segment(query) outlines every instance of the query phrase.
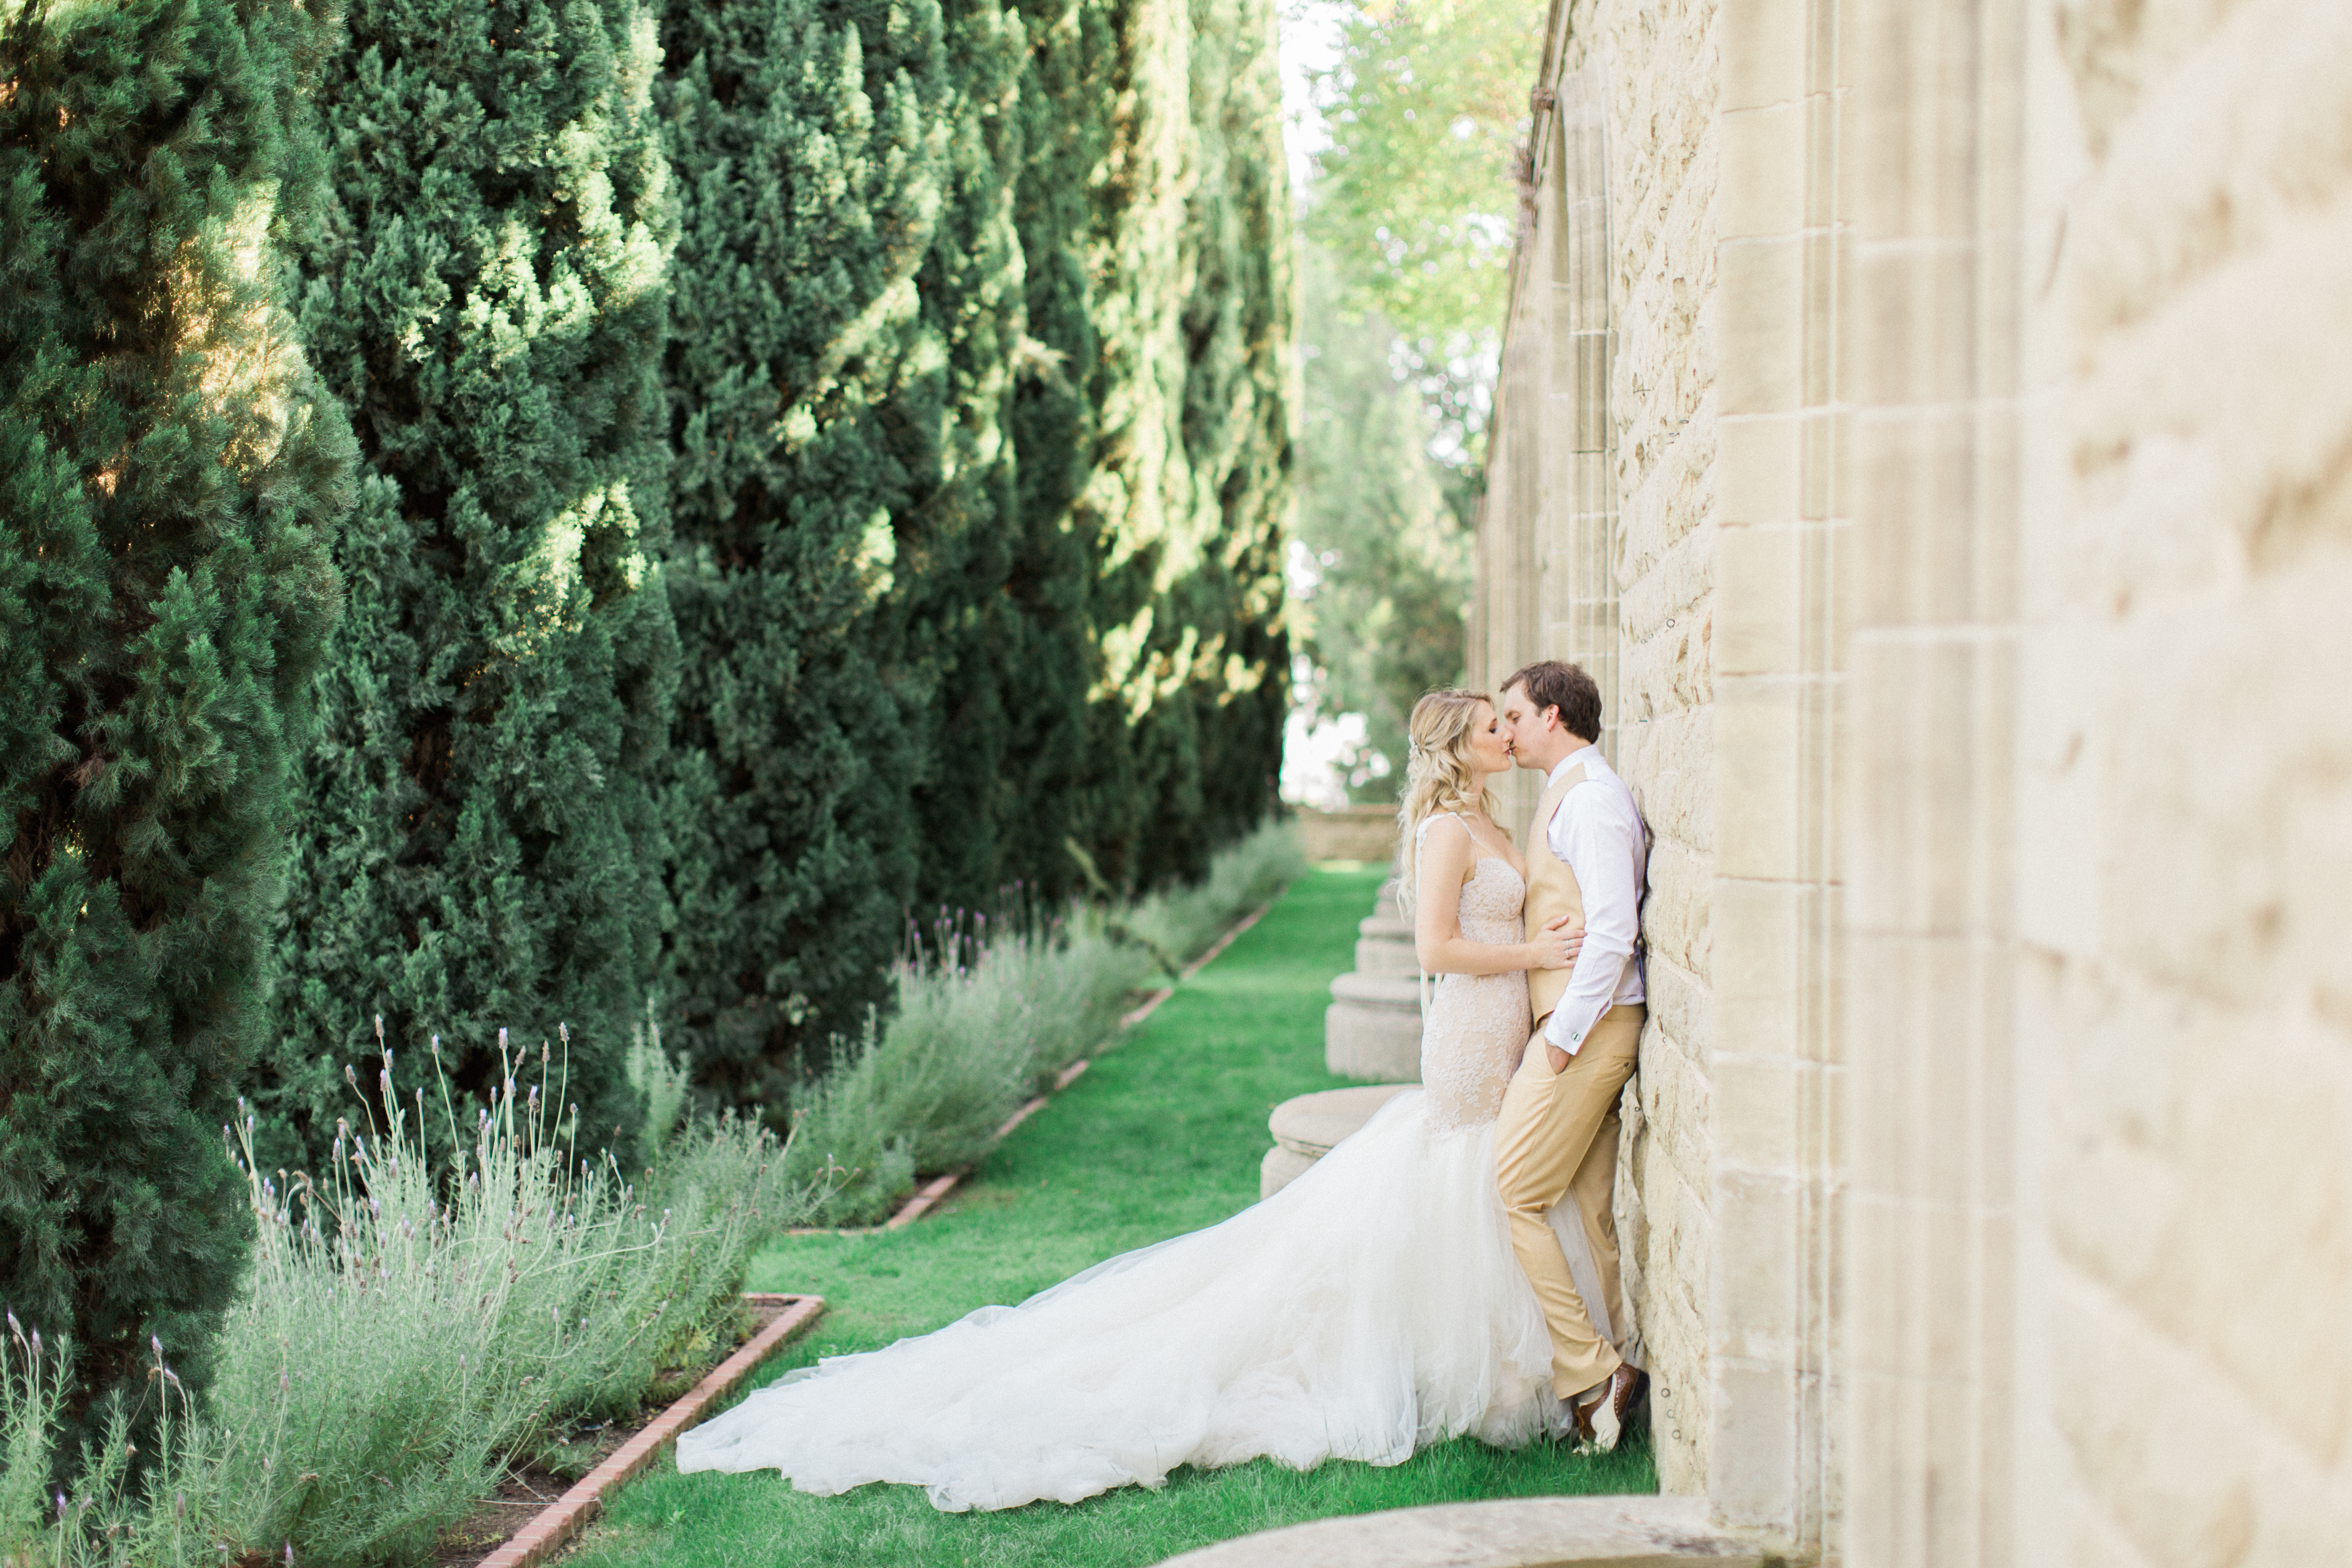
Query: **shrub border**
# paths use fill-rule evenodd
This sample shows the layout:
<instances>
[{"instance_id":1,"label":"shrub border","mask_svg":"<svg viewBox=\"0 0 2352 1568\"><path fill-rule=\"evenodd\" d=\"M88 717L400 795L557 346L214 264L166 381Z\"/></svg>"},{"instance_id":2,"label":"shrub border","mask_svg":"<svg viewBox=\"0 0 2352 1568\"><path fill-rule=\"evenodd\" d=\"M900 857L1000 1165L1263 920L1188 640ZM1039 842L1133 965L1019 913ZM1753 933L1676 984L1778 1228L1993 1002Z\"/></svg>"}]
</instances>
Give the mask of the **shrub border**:
<instances>
[{"instance_id":1,"label":"shrub border","mask_svg":"<svg viewBox=\"0 0 2352 1568\"><path fill-rule=\"evenodd\" d=\"M604 1494L641 1474L708 1406L730 1392L764 1357L815 1320L825 1305L818 1296L750 1292L746 1301L787 1303L785 1311L698 1384L480 1563L477 1568L536 1568L571 1541L600 1510ZM871 1235L903 1228L937 1206L974 1167L969 1163L933 1178L881 1226L837 1231L797 1230L787 1234ZM1270 910L1273 899L1230 926L1207 950L1181 971L1177 984L1193 977ZM997 1131L991 1144L1000 1142L1086 1070L1091 1058L1079 1058L1059 1072L1048 1092L1026 1102ZM1175 993L1175 984L1157 989L1120 1018L1120 1031L1101 1048L1113 1048L1127 1030L1139 1025Z\"/></svg>"},{"instance_id":2,"label":"shrub border","mask_svg":"<svg viewBox=\"0 0 2352 1568\"><path fill-rule=\"evenodd\" d=\"M947 1171L923 1185L883 1224L877 1226L794 1228L786 1235L871 1236L902 1229L935 1208L977 1167L975 1161ZM1056 1076L1051 1089L1024 1104L1000 1127L991 1140L992 1149L1088 1068L1091 1058L1075 1060ZM1222 953L1238 937L1256 923L1274 905L1271 899L1228 928L1209 948L1180 972L1178 984L1190 979ZM1097 1054L1114 1048L1126 1031L1141 1023L1176 991L1173 984L1157 989L1120 1018L1120 1030L1105 1042ZM496 1564L495 1568L521 1568L519 1564ZM494 1568L487 1562L481 1568Z\"/></svg>"},{"instance_id":3,"label":"shrub border","mask_svg":"<svg viewBox=\"0 0 2352 1568\"><path fill-rule=\"evenodd\" d=\"M753 1304L782 1303L783 1312L557 1500L533 1516L524 1527L484 1559L478 1568L535 1568L564 1545L599 1512L605 1494L641 1473L710 1405L729 1394L769 1354L815 1321L825 1306L822 1296L747 1291L742 1299Z\"/></svg>"}]
</instances>

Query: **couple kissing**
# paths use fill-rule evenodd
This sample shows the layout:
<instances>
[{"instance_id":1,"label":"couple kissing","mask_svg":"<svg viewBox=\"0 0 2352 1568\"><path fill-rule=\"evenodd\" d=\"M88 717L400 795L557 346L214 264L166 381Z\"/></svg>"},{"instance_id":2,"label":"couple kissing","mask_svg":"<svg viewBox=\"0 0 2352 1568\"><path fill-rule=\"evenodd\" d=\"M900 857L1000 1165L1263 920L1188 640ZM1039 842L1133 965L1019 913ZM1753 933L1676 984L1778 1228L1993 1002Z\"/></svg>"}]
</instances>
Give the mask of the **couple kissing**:
<instances>
[{"instance_id":1,"label":"couple kissing","mask_svg":"<svg viewBox=\"0 0 2352 1568\"><path fill-rule=\"evenodd\" d=\"M776 1470L797 1489L828 1495L879 1480L921 1487L940 1510L1003 1509L1047 1499L1069 1504L1121 1485L1160 1486L1180 1466L1217 1467L1264 1458L1303 1470L1334 1458L1397 1465L1427 1445L1467 1435L1504 1447L1541 1440L1612 1448L1641 1405L1647 1380L1622 1359L1624 1328L1612 1208L1620 1091L1633 1068L1645 995L1637 931L1647 837L1630 792L1601 757L1599 689L1577 667L1546 660L1514 673L1500 694L1434 691L1415 704L1402 819L1403 893L1423 970L1436 975L1423 1017L1420 1089L1400 1093L1294 1182L1220 1224L1110 1258L1014 1306L987 1306L934 1332L790 1373L677 1441L680 1470ZM1545 782L1523 856L1496 822L1490 780L1514 764L1541 771Z\"/></svg>"}]
</instances>

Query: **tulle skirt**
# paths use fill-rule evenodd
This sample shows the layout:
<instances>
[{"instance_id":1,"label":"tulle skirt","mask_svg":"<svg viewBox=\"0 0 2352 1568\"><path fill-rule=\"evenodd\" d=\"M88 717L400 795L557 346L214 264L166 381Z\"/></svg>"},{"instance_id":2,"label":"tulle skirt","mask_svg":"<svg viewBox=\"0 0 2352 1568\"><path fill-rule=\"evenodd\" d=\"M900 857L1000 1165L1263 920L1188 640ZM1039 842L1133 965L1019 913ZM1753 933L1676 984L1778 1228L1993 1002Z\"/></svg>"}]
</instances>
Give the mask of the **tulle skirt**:
<instances>
[{"instance_id":1,"label":"tulle skirt","mask_svg":"<svg viewBox=\"0 0 2352 1568\"><path fill-rule=\"evenodd\" d=\"M1423 1445L1466 1434L1514 1447L1540 1433L1558 1408L1549 1390L1550 1346L1538 1300L1512 1252L1496 1191L1492 1122L1463 1130L1431 1126L1426 1095L1406 1091L1282 1192L1218 1225L1109 1259L1013 1307L985 1307L933 1333L793 1373L678 1439L680 1470L779 1470L797 1489L828 1496L876 1480L922 1486L939 1510L1003 1509L1047 1498L1068 1503L1127 1484L1158 1487L1179 1466L1223 1467L1264 1456L1301 1470L1335 1458L1396 1465Z\"/></svg>"}]
</instances>

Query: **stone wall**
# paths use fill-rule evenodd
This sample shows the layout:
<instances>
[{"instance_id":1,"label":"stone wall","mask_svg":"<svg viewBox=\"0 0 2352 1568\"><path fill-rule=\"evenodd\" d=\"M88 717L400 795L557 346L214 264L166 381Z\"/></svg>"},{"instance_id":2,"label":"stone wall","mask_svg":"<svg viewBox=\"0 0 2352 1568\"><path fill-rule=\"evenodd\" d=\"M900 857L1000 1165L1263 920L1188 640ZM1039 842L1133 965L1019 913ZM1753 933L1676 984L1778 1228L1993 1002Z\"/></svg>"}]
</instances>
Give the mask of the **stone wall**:
<instances>
[{"instance_id":1,"label":"stone wall","mask_svg":"<svg viewBox=\"0 0 2352 1568\"><path fill-rule=\"evenodd\" d=\"M1657 1412L1663 1476L1803 1559L1978 1568L2037 1562L2192 1568L2336 1562L2352 1538L2352 8L2338 0L1559 0L1544 68L1559 105L1538 130L1536 211L1515 282L1472 650L1488 681L1538 652L1578 658L1603 676L1613 752L1660 837L1647 919L1654 992L1619 1201L1637 1325L1666 1396Z\"/></svg>"},{"instance_id":2,"label":"stone wall","mask_svg":"<svg viewBox=\"0 0 2352 1568\"><path fill-rule=\"evenodd\" d=\"M2026 361L2034 393L2019 565L2016 919L2026 1215L2021 1266L2036 1398L2022 1414L2020 1531L2068 1562L2306 1564L2352 1560L2352 8L2339 0L2075 0L2035 8L2029 35L2053 90L2029 125L2036 283Z\"/></svg>"},{"instance_id":3,"label":"stone wall","mask_svg":"<svg viewBox=\"0 0 2352 1568\"><path fill-rule=\"evenodd\" d=\"M1711 618L1714 244L1714 0L1582 0L1553 15L1543 78L1555 97L1534 138L1536 205L1518 262L1481 541L1482 592L1474 623L1473 680L1496 686L1515 666L1541 656L1577 660L1602 683L1607 751L1632 784L1655 835L1647 917L1651 1009L1639 1077L1629 1091L1619 1216L1630 1316L1655 1385L1659 1467L1667 1490L1703 1489L1708 1415L1706 1312L1714 1229L1709 1217L1711 993L1707 888L1713 853ZM1533 777L1521 774L1506 801L1516 818L1533 807Z\"/></svg>"},{"instance_id":4,"label":"stone wall","mask_svg":"<svg viewBox=\"0 0 2352 1568\"><path fill-rule=\"evenodd\" d=\"M1852 856L1844 957L1852 1066L1840 1354L1847 1451L1826 1543L1857 1564L2295 1564L2342 1560L2352 1528L2352 357L2338 352L2352 304L2352 10L2333 0L1853 0L1833 13L1855 97L1853 142L1836 160L1855 233L1848 295L1823 308L1850 341L1848 491L1862 545L1849 659L1854 689L1843 830Z\"/></svg>"}]
</instances>

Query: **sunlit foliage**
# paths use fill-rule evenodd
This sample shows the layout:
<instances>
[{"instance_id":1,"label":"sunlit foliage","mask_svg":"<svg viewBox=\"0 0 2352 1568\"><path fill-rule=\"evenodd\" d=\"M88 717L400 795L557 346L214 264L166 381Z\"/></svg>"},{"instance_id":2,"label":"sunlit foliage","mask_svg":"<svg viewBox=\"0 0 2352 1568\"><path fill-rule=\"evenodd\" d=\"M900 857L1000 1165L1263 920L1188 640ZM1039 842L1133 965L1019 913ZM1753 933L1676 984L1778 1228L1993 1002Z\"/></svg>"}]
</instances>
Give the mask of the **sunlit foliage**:
<instances>
[{"instance_id":1,"label":"sunlit foliage","mask_svg":"<svg viewBox=\"0 0 2352 1568\"><path fill-rule=\"evenodd\" d=\"M1461 679L1475 500L1483 482L1485 432L1519 215L1518 150L1526 136L1544 12L1516 0L1370 0L1348 14L1337 65L1316 81L1316 98L1332 142L1318 154L1305 205L1311 268L1305 294L1297 568L1309 632L1307 696L1319 717L1362 713L1364 742L1337 761L1360 799L1391 796L1404 748L1403 719L1421 692Z\"/></svg>"},{"instance_id":2,"label":"sunlit foliage","mask_svg":"<svg viewBox=\"0 0 2352 1568\"><path fill-rule=\"evenodd\" d=\"M1402 355L1435 405L1444 437L1474 458L1488 392L1484 366L1500 335L1519 208L1516 152L1526 137L1545 11L1522 0L1369 0L1346 23L1339 63L1317 86L1332 142L1318 159L1307 229L1331 255L1341 286L1339 305L1352 315L1379 310L1402 338Z\"/></svg>"},{"instance_id":3,"label":"sunlit foliage","mask_svg":"<svg viewBox=\"0 0 2352 1568\"><path fill-rule=\"evenodd\" d=\"M1405 751L1405 721L1421 693L1461 679L1470 570L1469 531L1448 495L1450 473L1428 453L1433 424L1425 403L1391 367L1393 329L1378 312L1350 319L1338 305L1339 284L1327 254L1312 245L1304 251L1302 404L1294 571L1299 595L1293 615L1316 669L1307 696L1318 719L1359 712L1366 723L1361 745L1333 760L1360 800L1392 799Z\"/></svg>"},{"instance_id":4,"label":"sunlit foliage","mask_svg":"<svg viewBox=\"0 0 2352 1568\"><path fill-rule=\"evenodd\" d=\"M634 0L352 0L345 41L319 93L336 195L329 224L306 252L301 322L323 376L349 405L364 458L359 505L340 549L350 607L319 689L323 733L308 758L296 866L277 950L275 1041L257 1095L271 1163L320 1154L350 1106L344 1067L373 1083L376 1013L396 1043L442 1037L458 1088L479 1092L497 1079L496 1031L571 1032L566 1099L583 1107L583 1138L604 1143L638 1120L620 1064L653 972L664 914L656 768L666 746L677 647L658 569L667 528L659 375L675 217L649 103L656 45L649 8Z\"/></svg>"}]
</instances>

